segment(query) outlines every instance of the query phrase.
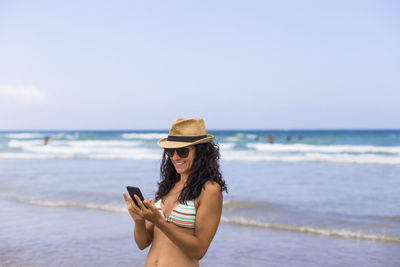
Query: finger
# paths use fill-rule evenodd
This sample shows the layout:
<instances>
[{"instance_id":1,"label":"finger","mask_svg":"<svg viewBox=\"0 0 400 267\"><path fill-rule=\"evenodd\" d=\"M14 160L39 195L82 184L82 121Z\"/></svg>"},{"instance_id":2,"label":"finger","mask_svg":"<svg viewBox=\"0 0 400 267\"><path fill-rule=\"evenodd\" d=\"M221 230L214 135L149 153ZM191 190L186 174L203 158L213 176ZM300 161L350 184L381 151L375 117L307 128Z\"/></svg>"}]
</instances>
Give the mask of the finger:
<instances>
[{"instance_id":1,"label":"finger","mask_svg":"<svg viewBox=\"0 0 400 267\"><path fill-rule=\"evenodd\" d=\"M136 200L139 205L139 206L142 210L143 212L146 208L138 196L135 194L134 196Z\"/></svg>"},{"instance_id":2,"label":"finger","mask_svg":"<svg viewBox=\"0 0 400 267\"><path fill-rule=\"evenodd\" d=\"M152 199L151 198L147 200L142 201L144 202L142 203L146 206L150 203L151 204L152 203Z\"/></svg>"},{"instance_id":3,"label":"finger","mask_svg":"<svg viewBox=\"0 0 400 267\"><path fill-rule=\"evenodd\" d=\"M128 197L126 197L127 204L132 204L133 201L132 200L130 196Z\"/></svg>"},{"instance_id":4,"label":"finger","mask_svg":"<svg viewBox=\"0 0 400 267\"><path fill-rule=\"evenodd\" d=\"M129 198L129 199L131 206L131 207L135 213L141 216L143 215L141 209L136 205L132 199L133 198Z\"/></svg>"},{"instance_id":5,"label":"finger","mask_svg":"<svg viewBox=\"0 0 400 267\"><path fill-rule=\"evenodd\" d=\"M132 208L135 213L141 216L143 215L141 209L140 209L134 204L132 204Z\"/></svg>"},{"instance_id":6,"label":"finger","mask_svg":"<svg viewBox=\"0 0 400 267\"><path fill-rule=\"evenodd\" d=\"M123 194L124 198L127 206L129 206L130 203L131 205L129 198L130 200L130 197L126 197L128 196L124 193Z\"/></svg>"},{"instance_id":7,"label":"finger","mask_svg":"<svg viewBox=\"0 0 400 267\"><path fill-rule=\"evenodd\" d=\"M148 199L143 201L143 203L147 203L150 202L151 203L152 202L152 198L150 198Z\"/></svg>"},{"instance_id":8,"label":"finger","mask_svg":"<svg viewBox=\"0 0 400 267\"><path fill-rule=\"evenodd\" d=\"M154 212L154 211L158 211L157 207L154 205L150 203L148 204L147 205L147 206L150 210Z\"/></svg>"},{"instance_id":9,"label":"finger","mask_svg":"<svg viewBox=\"0 0 400 267\"><path fill-rule=\"evenodd\" d=\"M136 205L135 205L130 197L128 199L126 196L126 203L128 210L132 217L133 215L131 214L135 214L141 217L142 217L142 213L141 213L140 209L137 208Z\"/></svg>"},{"instance_id":10,"label":"finger","mask_svg":"<svg viewBox=\"0 0 400 267\"><path fill-rule=\"evenodd\" d=\"M128 200L131 206L134 208L136 207L137 209L137 206L131 197L129 197Z\"/></svg>"}]
</instances>

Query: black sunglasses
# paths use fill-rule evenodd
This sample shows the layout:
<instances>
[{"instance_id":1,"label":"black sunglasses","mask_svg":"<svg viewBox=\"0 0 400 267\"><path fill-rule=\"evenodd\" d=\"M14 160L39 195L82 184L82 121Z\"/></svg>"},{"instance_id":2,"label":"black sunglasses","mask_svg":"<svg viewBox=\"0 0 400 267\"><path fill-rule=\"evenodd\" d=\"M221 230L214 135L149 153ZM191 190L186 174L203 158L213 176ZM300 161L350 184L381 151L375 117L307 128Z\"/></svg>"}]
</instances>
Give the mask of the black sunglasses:
<instances>
[{"instance_id":1,"label":"black sunglasses","mask_svg":"<svg viewBox=\"0 0 400 267\"><path fill-rule=\"evenodd\" d=\"M173 157L175 150L178 155L178 156L182 158L186 158L189 154L190 149L186 147L182 147L184 148L176 148L178 149L172 148L165 148L164 150L167 155L171 158Z\"/></svg>"}]
</instances>

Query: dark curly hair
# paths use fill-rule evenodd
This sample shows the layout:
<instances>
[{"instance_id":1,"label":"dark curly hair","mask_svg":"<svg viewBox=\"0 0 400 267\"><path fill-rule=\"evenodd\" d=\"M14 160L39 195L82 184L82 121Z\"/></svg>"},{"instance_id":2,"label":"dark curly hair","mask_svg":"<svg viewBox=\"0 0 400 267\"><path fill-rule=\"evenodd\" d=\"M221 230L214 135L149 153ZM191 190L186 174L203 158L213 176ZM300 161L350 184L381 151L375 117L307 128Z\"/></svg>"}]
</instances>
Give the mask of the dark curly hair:
<instances>
[{"instance_id":1,"label":"dark curly hair","mask_svg":"<svg viewBox=\"0 0 400 267\"><path fill-rule=\"evenodd\" d=\"M187 200L193 200L199 196L207 181L213 181L217 183L221 186L221 191L227 191L227 187L221 173L220 173L218 160L220 159L219 146L214 142L204 143L195 145L195 158L187 181L178 198L179 203L186 203ZM160 171L161 172L160 176L161 180L158 184L159 188L156 194L156 200L165 197L168 193L180 179L180 175L176 171L174 166L171 160L164 151Z\"/></svg>"}]
</instances>

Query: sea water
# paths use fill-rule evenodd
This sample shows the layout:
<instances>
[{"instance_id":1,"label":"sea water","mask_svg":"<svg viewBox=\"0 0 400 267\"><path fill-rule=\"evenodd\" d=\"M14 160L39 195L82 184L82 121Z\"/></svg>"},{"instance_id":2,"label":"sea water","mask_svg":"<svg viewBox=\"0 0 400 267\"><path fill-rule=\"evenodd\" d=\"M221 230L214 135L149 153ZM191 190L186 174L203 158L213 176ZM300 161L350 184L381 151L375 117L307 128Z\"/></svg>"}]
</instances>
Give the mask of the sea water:
<instances>
[{"instance_id":1,"label":"sea water","mask_svg":"<svg viewBox=\"0 0 400 267\"><path fill-rule=\"evenodd\" d=\"M234 130L228 131L212 131L221 149L221 169L229 191L224 197L224 207L219 229L206 255L199 263L203 266L400 266L400 130L360 131L258 131ZM162 151L156 144L157 140L166 136L168 131L26 131L22 132L0 132L0 266L142 266L149 249L140 252L133 240L133 222L128 213L122 195L127 185L139 186L146 198L154 197L157 187ZM47 145L43 144L46 136L50 137ZM273 137L273 143L268 142L269 136Z\"/></svg>"}]
</instances>

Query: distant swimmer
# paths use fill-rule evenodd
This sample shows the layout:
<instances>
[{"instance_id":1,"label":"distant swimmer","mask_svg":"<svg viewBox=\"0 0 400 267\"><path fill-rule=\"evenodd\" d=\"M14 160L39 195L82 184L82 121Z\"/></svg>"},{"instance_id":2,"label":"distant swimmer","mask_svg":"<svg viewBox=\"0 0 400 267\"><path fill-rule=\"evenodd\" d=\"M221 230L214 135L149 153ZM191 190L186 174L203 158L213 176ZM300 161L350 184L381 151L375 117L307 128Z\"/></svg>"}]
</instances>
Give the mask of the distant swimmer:
<instances>
[{"instance_id":1,"label":"distant swimmer","mask_svg":"<svg viewBox=\"0 0 400 267\"><path fill-rule=\"evenodd\" d=\"M302 140L302 136L298 136L298 140Z\"/></svg>"},{"instance_id":2,"label":"distant swimmer","mask_svg":"<svg viewBox=\"0 0 400 267\"><path fill-rule=\"evenodd\" d=\"M53 140L53 137L51 136L45 136L44 141L44 145L50 144L48 143Z\"/></svg>"},{"instance_id":3,"label":"distant swimmer","mask_svg":"<svg viewBox=\"0 0 400 267\"><path fill-rule=\"evenodd\" d=\"M274 142L274 138L272 136L268 136L268 143L273 144Z\"/></svg>"},{"instance_id":4,"label":"distant swimmer","mask_svg":"<svg viewBox=\"0 0 400 267\"><path fill-rule=\"evenodd\" d=\"M286 138L287 142L290 142L291 141L291 137L289 136Z\"/></svg>"}]
</instances>

